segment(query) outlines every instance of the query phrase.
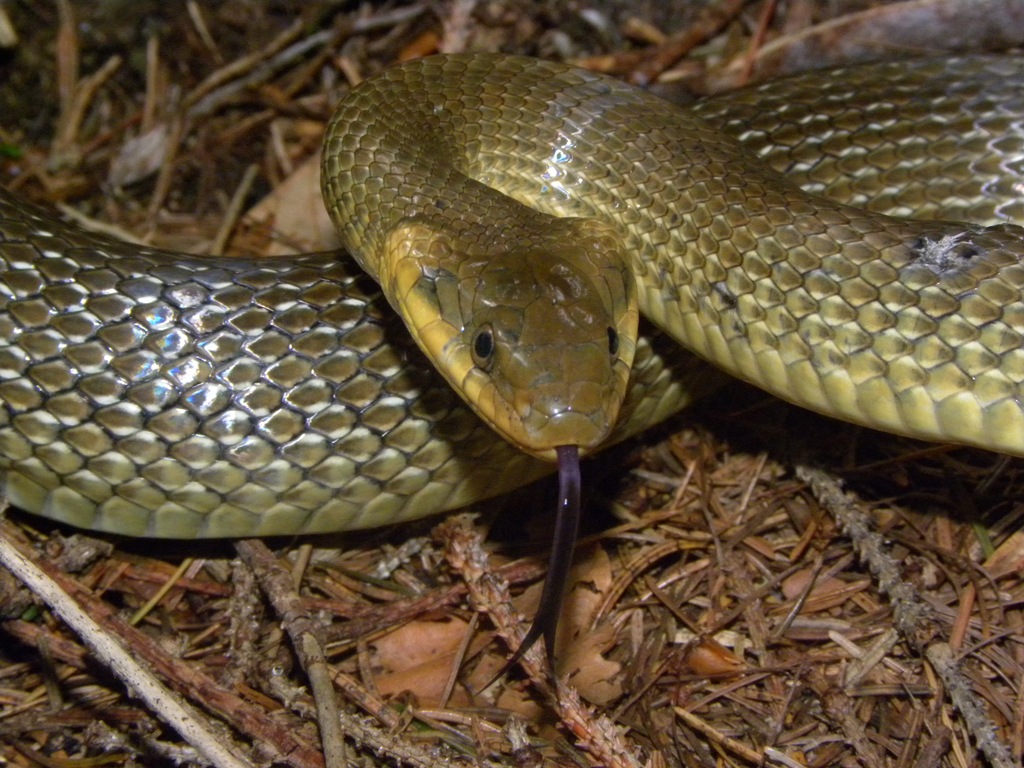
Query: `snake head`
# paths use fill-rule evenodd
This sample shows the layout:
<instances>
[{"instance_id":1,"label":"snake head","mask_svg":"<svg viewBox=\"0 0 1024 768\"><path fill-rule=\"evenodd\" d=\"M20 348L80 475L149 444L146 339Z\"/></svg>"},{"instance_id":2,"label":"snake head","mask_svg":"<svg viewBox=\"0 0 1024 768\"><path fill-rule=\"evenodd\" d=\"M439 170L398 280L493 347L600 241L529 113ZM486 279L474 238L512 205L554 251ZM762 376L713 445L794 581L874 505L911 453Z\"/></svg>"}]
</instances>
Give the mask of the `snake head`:
<instances>
[{"instance_id":1,"label":"snake head","mask_svg":"<svg viewBox=\"0 0 1024 768\"><path fill-rule=\"evenodd\" d=\"M401 221L388 235L380 268L381 286L428 358L478 415L509 441L537 457L554 460L557 446L576 445L582 454L600 444L613 428L626 389L636 343L638 316L635 285L617 231L595 220L547 218L544 228L515 227L513 236L450 231L414 218Z\"/></svg>"}]
</instances>

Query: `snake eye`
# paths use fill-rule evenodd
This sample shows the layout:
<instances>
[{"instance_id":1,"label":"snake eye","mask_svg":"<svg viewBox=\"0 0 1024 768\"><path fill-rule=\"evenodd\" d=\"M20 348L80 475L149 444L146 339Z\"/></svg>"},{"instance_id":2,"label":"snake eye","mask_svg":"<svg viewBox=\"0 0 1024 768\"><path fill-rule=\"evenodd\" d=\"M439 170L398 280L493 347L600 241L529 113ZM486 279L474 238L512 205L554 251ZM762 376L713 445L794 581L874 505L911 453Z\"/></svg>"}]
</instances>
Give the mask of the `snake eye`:
<instances>
[{"instance_id":1,"label":"snake eye","mask_svg":"<svg viewBox=\"0 0 1024 768\"><path fill-rule=\"evenodd\" d=\"M607 330L609 349L609 353L613 358L617 356L619 351L619 336L616 330L609 326Z\"/></svg>"},{"instance_id":2,"label":"snake eye","mask_svg":"<svg viewBox=\"0 0 1024 768\"><path fill-rule=\"evenodd\" d=\"M478 331L473 339L472 346L472 356L474 364L480 368L486 370L491 364L494 351L494 343L493 332L489 326L485 326Z\"/></svg>"}]
</instances>

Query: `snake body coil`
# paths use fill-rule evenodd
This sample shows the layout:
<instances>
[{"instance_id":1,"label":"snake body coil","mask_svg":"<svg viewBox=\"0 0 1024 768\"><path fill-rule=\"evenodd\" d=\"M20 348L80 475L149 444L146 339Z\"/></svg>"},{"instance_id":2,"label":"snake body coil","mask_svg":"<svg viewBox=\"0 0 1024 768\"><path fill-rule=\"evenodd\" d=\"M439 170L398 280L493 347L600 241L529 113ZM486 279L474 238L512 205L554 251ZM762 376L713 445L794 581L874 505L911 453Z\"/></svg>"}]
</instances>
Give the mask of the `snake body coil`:
<instances>
[{"instance_id":1,"label":"snake body coil","mask_svg":"<svg viewBox=\"0 0 1024 768\"><path fill-rule=\"evenodd\" d=\"M422 169L387 162L367 149L380 141L380 115L436 114L465 175L550 214L598 220L624 239L639 283L641 310L676 340L723 368L793 402L855 422L908 435L1024 455L1024 265L1022 259L1024 111L1018 91L1024 67L1019 59L977 57L854 68L810 76L705 104L688 113L609 79L556 64L502 56L430 58L388 71L357 90L325 152L325 168L363 181L353 197L328 202L357 239L380 239L368 222L391 220L381 201L402 199L404 221L437 204L422 188ZM241 262L157 252L85 234L1 193L0 200L0 435L4 491L17 506L81 526L131 535L191 537L301 533L378 525L445 509L507 488L543 470L543 465L496 441L407 346L374 287L345 261L318 255L287 261ZM617 435L636 430L676 408L702 374L687 356L666 360L642 339ZM887 215L924 217L914 223Z\"/></svg>"}]
</instances>

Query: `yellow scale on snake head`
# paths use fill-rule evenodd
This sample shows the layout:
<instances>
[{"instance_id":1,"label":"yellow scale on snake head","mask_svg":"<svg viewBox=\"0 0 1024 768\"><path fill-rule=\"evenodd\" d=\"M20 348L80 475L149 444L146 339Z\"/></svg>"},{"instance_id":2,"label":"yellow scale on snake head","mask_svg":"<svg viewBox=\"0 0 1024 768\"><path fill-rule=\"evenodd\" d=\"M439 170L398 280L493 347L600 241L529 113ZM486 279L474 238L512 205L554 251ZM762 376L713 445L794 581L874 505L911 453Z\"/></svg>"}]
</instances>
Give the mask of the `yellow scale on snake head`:
<instances>
[{"instance_id":1,"label":"yellow scale on snake head","mask_svg":"<svg viewBox=\"0 0 1024 768\"><path fill-rule=\"evenodd\" d=\"M641 336L628 386L623 386L634 345L636 307L677 342L724 370L805 407L884 430L1024 455L1024 239L1024 132L1020 58L974 57L881 64L812 74L681 109L611 79L558 64L498 54L426 58L391 69L357 87L339 108L323 152L326 202L352 252L385 289L431 362L507 438L540 457L581 452L644 427L678 407L707 377L687 354ZM83 233L2 192L0 199L0 449L4 492L19 507L76 525L128 535L190 537L304 533L379 525L447 509L502 491L544 471L544 464L495 440L407 346L376 290L339 256L239 262L154 251Z\"/></svg>"}]
</instances>

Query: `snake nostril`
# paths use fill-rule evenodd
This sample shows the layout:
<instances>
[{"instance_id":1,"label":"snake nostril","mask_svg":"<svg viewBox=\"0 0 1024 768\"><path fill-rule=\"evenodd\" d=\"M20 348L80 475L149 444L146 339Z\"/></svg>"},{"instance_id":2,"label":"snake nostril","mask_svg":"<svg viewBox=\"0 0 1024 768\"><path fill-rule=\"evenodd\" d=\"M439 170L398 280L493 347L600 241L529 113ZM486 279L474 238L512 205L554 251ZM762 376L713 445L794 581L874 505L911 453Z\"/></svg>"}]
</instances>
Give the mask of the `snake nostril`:
<instances>
[{"instance_id":1,"label":"snake nostril","mask_svg":"<svg viewBox=\"0 0 1024 768\"><path fill-rule=\"evenodd\" d=\"M619 349L619 336L616 330L612 327L608 327L607 331L608 337L609 354L614 358L618 355Z\"/></svg>"}]
</instances>

